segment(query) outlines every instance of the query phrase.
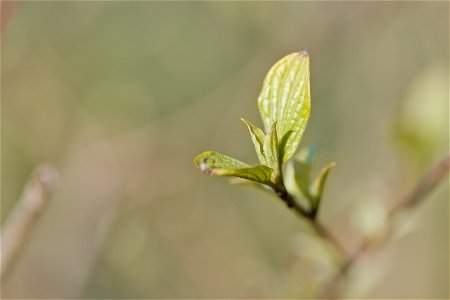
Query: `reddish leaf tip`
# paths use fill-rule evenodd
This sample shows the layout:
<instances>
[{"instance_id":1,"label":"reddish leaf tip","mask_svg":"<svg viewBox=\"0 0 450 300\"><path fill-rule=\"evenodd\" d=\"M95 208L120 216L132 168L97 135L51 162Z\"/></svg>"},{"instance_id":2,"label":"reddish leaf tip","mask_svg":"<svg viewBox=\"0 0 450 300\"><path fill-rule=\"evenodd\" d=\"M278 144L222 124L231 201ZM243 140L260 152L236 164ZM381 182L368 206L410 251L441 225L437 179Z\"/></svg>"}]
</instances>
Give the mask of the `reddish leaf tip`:
<instances>
[{"instance_id":1,"label":"reddish leaf tip","mask_svg":"<svg viewBox=\"0 0 450 300\"><path fill-rule=\"evenodd\" d=\"M305 49L306 50L299 51L298 54L303 57L308 57L309 55L307 50Z\"/></svg>"}]
</instances>

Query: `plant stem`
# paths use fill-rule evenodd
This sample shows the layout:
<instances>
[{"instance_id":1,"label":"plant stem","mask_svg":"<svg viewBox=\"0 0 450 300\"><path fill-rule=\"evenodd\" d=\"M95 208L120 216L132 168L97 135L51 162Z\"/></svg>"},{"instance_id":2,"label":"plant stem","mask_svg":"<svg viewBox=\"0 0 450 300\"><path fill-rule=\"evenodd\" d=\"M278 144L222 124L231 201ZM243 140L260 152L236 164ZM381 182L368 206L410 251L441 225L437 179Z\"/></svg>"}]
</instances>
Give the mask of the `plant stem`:
<instances>
[{"instance_id":1,"label":"plant stem","mask_svg":"<svg viewBox=\"0 0 450 300\"><path fill-rule=\"evenodd\" d=\"M37 168L33 173L32 177L27 183L19 200L1 230L1 257L0 266L2 279L5 279L7 272L11 269L29 237L37 220L46 206L55 188L57 179L56 171L50 166L44 165Z\"/></svg>"},{"instance_id":2,"label":"plant stem","mask_svg":"<svg viewBox=\"0 0 450 300\"><path fill-rule=\"evenodd\" d=\"M390 209L388 213L389 218L388 222L392 225L392 221L396 214L402 211L415 206L422 202L431 191L436 186L447 176L450 170L450 154L448 154L425 174L425 175L416 185L397 205ZM388 242L393 232L392 226L389 226L389 230L385 234L381 241L375 241L371 243L366 242L361 244L352 255L348 257L346 262L342 266L334 278L326 285L321 294L319 294L318 298L335 298L337 295L339 284L350 268L351 269L359 259L370 251L381 248Z\"/></svg>"},{"instance_id":3,"label":"plant stem","mask_svg":"<svg viewBox=\"0 0 450 300\"><path fill-rule=\"evenodd\" d=\"M428 172L416 185L414 189L408 194L391 210L391 214L394 214L399 211L407 208L412 207L420 203L437 184L441 182L442 179L446 177L449 172L450 168L450 154L449 154L428 171Z\"/></svg>"},{"instance_id":4,"label":"plant stem","mask_svg":"<svg viewBox=\"0 0 450 300\"><path fill-rule=\"evenodd\" d=\"M317 210L312 209L310 210L302 206L296 201L292 195L287 192L285 188L283 188L277 191L278 197L285 202L287 206L300 216L306 219L317 234L324 240L332 244L335 249L338 250L340 255L347 261L349 256L346 250L336 237L317 219Z\"/></svg>"}]
</instances>

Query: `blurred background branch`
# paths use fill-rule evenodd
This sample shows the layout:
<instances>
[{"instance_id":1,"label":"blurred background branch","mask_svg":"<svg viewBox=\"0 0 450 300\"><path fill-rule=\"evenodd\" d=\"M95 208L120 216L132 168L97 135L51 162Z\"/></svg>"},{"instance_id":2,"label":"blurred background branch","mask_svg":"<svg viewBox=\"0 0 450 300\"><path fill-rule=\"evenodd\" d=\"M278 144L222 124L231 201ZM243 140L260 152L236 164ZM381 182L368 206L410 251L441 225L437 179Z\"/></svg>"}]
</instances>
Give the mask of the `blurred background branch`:
<instances>
[{"instance_id":1,"label":"blurred background branch","mask_svg":"<svg viewBox=\"0 0 450 300\"><path fill-rule=\"evenodd\" d=\"M448 175L450 166L450 155L449 154L431 168L422 179L418 182L413 190L406 196L391 210L390 214L393 215L400 211L404 209L410 208L418 204L425 199L427 195L431 192L434 187L438 184Z\"/></svg>"},{"instance_id":2,"label":"blurred background branch","mask_svg":"<svg viewBox=\"0 0 450 300\"><path fill-rule=\"evenodd\" d=\"M417 205L426 199L429 193L448 175L450 168L450 154L449 154L433 166L422 178L408 194L389 210L388 215L388 229L382 238L371 242L363 241L359 247L353 252L343 264L334 278L326 285L324 287L319 295L319 298L334 298L339 297L340 288L345 288L345 286L342 287L341 284L345 276L355 264L357 264L362 257L372 252L385 246L390 240L391 235L395 232L394 224L394 218L399 214Z\"/></svg>"},{"instance_id":3,"label":"blurred background branch","mask_svg":"<svg viewBox=\"0 0 450 300\"><path fill-rule=\"evenodd\" d=\"M4 280L7 274L12 268L31 235L34 227L40 216L46 207L56 187L58 175L55 169L48 165L41 165L35 169L30 179L26 184L19 200L3 225L1 231L1 259L0 263L2 280Z\"/></svg>"}]
</instances>

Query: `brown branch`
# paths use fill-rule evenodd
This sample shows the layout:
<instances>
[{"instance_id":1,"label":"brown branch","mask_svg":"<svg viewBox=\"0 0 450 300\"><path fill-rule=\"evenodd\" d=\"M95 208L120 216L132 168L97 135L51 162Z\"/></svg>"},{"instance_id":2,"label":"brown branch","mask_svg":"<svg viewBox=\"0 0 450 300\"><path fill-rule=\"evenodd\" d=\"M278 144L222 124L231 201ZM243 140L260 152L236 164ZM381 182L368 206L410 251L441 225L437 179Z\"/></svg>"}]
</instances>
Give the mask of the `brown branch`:
<instances>
[{"instance_id":1,"label":"brown branch","mask_svg":"<svg viewBox=\"0 0 450 300\"><path fill-rule=\"evenodd\" d=\"M21 196L13 210L3 226L1 232L1 257L0 266L2 279L7 273L11 269L25 245L32 231L35 224L48 202L55 188L57 180L57 173L53 168L47 165L42 165L35 170L27 184L25 186Z\"/></svg>"},{"instance_id":2,"label":"brown branch","mask_svg":"<svg viewBox=\"0 0 450 300\"><path fill-rule=\"evenodd\" d=\"M422 202L433 189L436 186L448 175L450 168L450 155L447 155L426 173L425 175L405 197L395 206L388 212L388 221L390 225L392 225L392 221L396 214L407 209L415 206ZM389 240L393 232L392 226L389 226L388 230L384 235L382 239L371 244L367 243L362 243L352 255L347 260L341 267L339 271L334 278L330 281L319 295L318 298L336 298L338 293L338 289L341 282L347 273L357 262L360 258L369 252L383 247Z\"/></svg>"},{"instance_id":3,"label":"brown branch","mask_svg":"<svg viewBox=\"0 0 450 300\"><path fill-rule=\"evenodd\" d=\"M302 206L294 199L292 195L288 193L285 189L277 192L278 197L286 203L286 205L299 215L307 220L317 234L324 240L330 243L339 253L345 261L349 260L349 255L343 245L339 241L322 223L318 221L317 216L317 211L307 209Z\"/></svg>"},{"instance_id":4,"label":"brown branch","mask_svg":"<svg viewBox=\"0 0 450 300\"><path fill-rule=\"evenodd\" d=\"M414 189L401 201L391 210L391 214L394 214L401 210L407 208L412 207L420 203L437 184L441 182L442 179L446 177L449 172L450 166L450 154L443 159L434 166L418 183Z\"/></svg>"}]
</instances>

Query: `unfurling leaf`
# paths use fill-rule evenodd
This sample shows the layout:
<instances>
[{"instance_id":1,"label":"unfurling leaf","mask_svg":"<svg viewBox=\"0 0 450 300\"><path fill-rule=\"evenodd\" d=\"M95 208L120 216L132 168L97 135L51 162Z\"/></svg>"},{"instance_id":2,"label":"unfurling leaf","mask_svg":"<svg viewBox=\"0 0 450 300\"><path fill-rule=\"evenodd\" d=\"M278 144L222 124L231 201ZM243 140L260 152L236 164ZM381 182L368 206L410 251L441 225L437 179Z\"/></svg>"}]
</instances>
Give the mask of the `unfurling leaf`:
<instances>
[{"instance_id":1,"label":"unfurling leaf","mask_svg":"<svg viewBox=\"0 0 450 300\"><path fill-rule=\"evenodd\" d=\"M298 160L294 160L293 164L295 177L295 181L300 189L304 197L310 200L312 197L310 192L311 176L311 166L307 164L303 161Z\"/></svg>"},{"instance_id":2,"label":"unfurling leaf","mask_svg":"<svg viewBox=\"0 0 450 300\"><path fill-rule=\"evenodd\" d=\"M204 173L217 176L235 176L231 183L251 185L276 194L290 207L294 207L300 214L314 221L317 215L326 179L334 163L328 165L322 169L316 179L312 179L312 165L316 151L316 147L310 147L305 149L290 162L287 167L286 185L283 176L283 168L285 164L296 152L307 124L311 111L309 56L306 51L300 51L286 56L277 62L269 71L265 78L261 92L258 98L258 106L264 125L264 131L245 119L241 118L249 130L256 153L261 165L252 166L235 159L216 152L205 152L196 157L194 162ZM305 197L309 203L308 208L297 202L291 191L295 191L295 196Z\"/></svg>"},{"instance_id":3,"label":"unfurling leaf","mask_svg":"<svg viewBox=\"0 0 450 300\"><path fill-rule=\"evenodd\" d=\"M312 146L304 149L296 156L292 163L294 171L294 178L297 185L303 195L309 202L313 211L317 211L321 200L326 180L331 169L335 166L334 162L327 165L320 170L318 175L314 181L312 179L312 166L317 150L317 146Z\"/></svg>"},{"instance_id":4,"label":"unfurling leaf","mask_svg":"<svg viewBox=\"0 0 450 300\"><path fill-rule=\"evenodd\" d=\"M281 175L281 167L278 143L277 130L277 126L276 122L274 122L269 132L266 136L265 141L265 151L267 155L267 165L275 171L272 174L272 182L279 182Z\"/></svg>"},{"instance_id":5,"label":"unfurling leaf","mask_svg":"<svg viewBox=\"0 0 450 300\"><path fill-rule=\"evenodd\" d=\"M251 167L248 165L240 161L225 155L212 151L207 151L197 156L194 160L195 165L200 168L204 172L208 173L215 169L225 169L244 168Z\"/></svg>"},{"instance_id":6,"label":"unfurling leaf","mask_svg":"<svg viewBox=\"0 0 450 300\"><path fill-rule=\"evenodd\" d=\"M312 164L314 160L317 150L317 146L313 146L302 149L298 156L297 154L293 163L295 178L295 180L302 193L305 197L311 201L313 197L311 193L311 172Z\"/></svg>"},{"instance_id":7,"label":"unfurling leaf","mask_svg":"<svg viewBox=\"0 0 450 300\"><path fill-rule=\"evenodd\" d=\"M234 176L271 186L270 178L273 170L266 166L260 165L252 167L231 157L212 151L208 151L197 156L194 161L195 165L201 169L205 173L216 176Z\"/></svg>"},{"instance_id":8,"label":"unfurling leaf","mask_svg":"<svg viewBox=\"0 0 450 300\"><path fill-rule=\"evenodd\" d=\"M279 163L278 158L278 145L277 128L277 124L273 122L272 126L266 136L264 140L264 150L266 153L267 161L267 165L273 169L277 171Z\"/></svg>"},{"instance_id":9,"label":"unfurling leaf","mask_svg":"<svg viewBox=\"0 0 450 300\"><path fill-rule=\"evenodd\" d=\"M301 51L286 56L280 60L271 68L264 81L263 87L258 100L259 110L267 133L274 122L278 122L278 143L284 148L279 150L282 155L282 163L288 160L296 151L306 126L310 113L310 91L309 56L306 51Z\"/></svg>"},{"instance_id":10,"label":"unfurling leaf","mask_svg":"<svg viewBox=\"0 0 450 300\"><path fill-rule=\"evenodd\" d=\"M332 162L325 166L319 171L319 175L316 178L311 187L311 192L314 197L316 203L313 205L318 205L321 199L323 192L325 183L327 179L329 173L333 167L335 167L336 163Z\"/></svg>"},{"instance_id":11,"label":"unfurling leaf","mask_svg":"<svg viewBox=\"0 0 450 300\"><path fill-rule=\"evenodd\" d=\"M269 164L267 162L266 155L264 147L265 141L265 135L261 129L254 125L249 121L243 118L240 119L245 123L245 124L248 128L250 133L253 144L254 144L256 153L261 164L265 165Z\"/></svg>"}]
</instances>

